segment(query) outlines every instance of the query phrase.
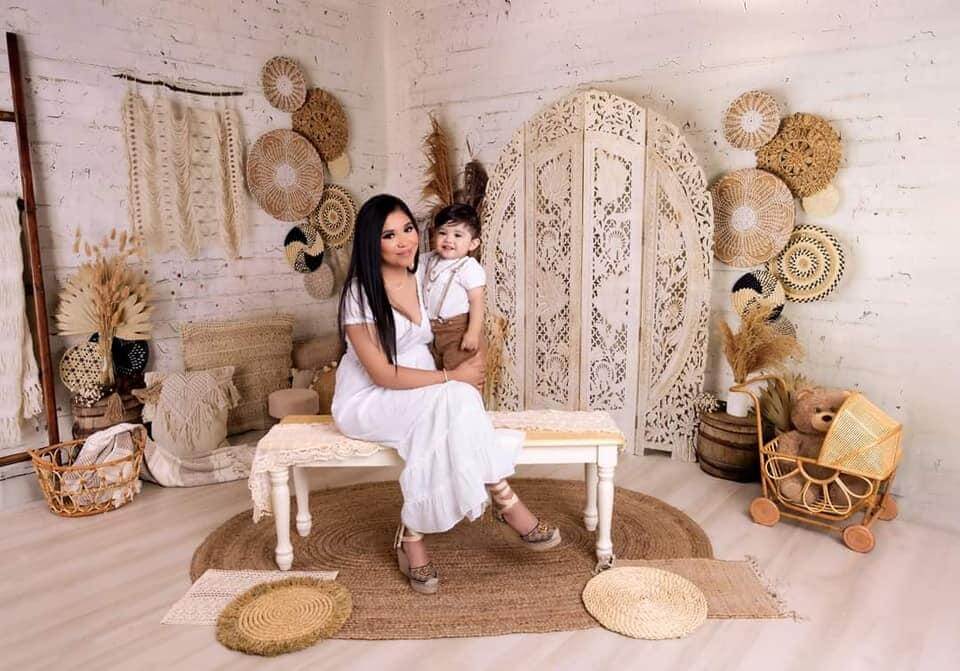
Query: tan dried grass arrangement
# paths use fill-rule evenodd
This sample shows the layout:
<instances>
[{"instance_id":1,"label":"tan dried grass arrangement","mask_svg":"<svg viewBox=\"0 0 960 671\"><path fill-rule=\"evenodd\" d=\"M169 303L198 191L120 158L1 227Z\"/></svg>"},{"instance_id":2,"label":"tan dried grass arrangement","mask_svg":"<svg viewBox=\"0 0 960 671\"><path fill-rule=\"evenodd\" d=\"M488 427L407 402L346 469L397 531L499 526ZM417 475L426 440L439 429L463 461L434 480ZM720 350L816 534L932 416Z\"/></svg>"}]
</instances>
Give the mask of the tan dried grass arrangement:
<instances>
[{"instance_id":1,"label":"tan dried grass arrangement","mask_svg":"<svg viewBox=\"0 0 960 671\"><path fill-rule=\"evenodd\" d=\"M430 115L431 131L423 138L423 148L427 163L425 170L425 182L422 189L422 196L424 200L431 204L431 216L440 209L454 202L454 181L450 169L450 152L449 143L445 132L434 115Z\"/></svg>"},{"instance_id":2,"label":"tan dried grass arrangement","mask_svg":"<svg viewBox=\"0 0 960 671\"><path fill-rule=\"evenodd\" d=\"M753 373L763 370L780 370L788 359L793 358L800 359L803 355L803 350L796 338L777 332L770 324L771 309L766 306L760 306L749 310L742 316L740 329L735 333L723 319L718 323L725 357L732 370L735 382L742 383Z\"/></svg>"},{"instance_id":3,"label":"tan dried grass arrangement","mask_svg":"<svg viewBox=\"0 0 960 671\"><path fill-rule=\"evenodd\" d=\"M56 314L56 325L59 335L89 336L97 332L104 359L103 383L113 384L113 371L111 347L114 336L128 341L150 339L152 330L150 320L152 307L148 305L149 289L144 277L133 270L128 262L132 258L142 259L144 251L141 239L113 229L99 244L91 245L83 240L78 229L74 244L74 253L82 252L88 259L66 283L59 295L59 303Z\"/></svg>"},{"instance_id":4,"label":"tan dried grass arrangement","mask_svg":"<svg viewBox=\"0 0 960 671\"><path fill-rule=\"evenodd\" d=\"M762 418L774 426L777 431L782 432L790 431L793 427L791 417L794 399L798 390L811 386L810 382L803 374L786 371L781 374L782 385L775 380L769 380L759 395Z\"/></svg>"}]
</instances>

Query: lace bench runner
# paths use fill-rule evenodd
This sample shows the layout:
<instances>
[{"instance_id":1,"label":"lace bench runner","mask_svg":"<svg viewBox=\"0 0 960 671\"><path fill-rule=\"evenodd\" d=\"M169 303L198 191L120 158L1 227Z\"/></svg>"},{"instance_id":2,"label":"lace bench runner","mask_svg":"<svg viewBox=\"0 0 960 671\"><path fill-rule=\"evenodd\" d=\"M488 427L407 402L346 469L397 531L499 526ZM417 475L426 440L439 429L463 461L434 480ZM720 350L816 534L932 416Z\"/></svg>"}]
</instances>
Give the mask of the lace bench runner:
<instances>
[{"instance_id":1,"label":"lace bench runner","mask_svg":"<svg viewBox=\"0 0 960 671\"><path fill-rule=\"evenodd\" d=\"M337 430L329 416L292 416L275 425L258 443L251 468L248 485L252 495L254 523L271 513L270 486L269 472L273 470L333 460L370 456L386 448L374 443L347 438ZM547 438L540 431L559 438L564 434L582 434L602 434L608 438L620 441L622 447L624 436L610 415L602 411L533 410L516 412L488 412L495 427L539 433L536 438Z\"/></svg>"}]
</instances>

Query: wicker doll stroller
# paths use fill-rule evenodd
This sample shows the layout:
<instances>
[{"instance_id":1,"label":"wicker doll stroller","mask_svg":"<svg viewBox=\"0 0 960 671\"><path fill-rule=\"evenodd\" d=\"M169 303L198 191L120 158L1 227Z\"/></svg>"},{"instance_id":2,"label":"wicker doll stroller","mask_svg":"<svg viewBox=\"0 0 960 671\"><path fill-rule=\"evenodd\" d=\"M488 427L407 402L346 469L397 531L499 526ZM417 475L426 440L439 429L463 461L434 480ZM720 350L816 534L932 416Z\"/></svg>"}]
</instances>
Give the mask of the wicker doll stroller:
<instances>
[{"instance_id":1,"label":"wicker doll stroller","mask_svg":"<svg viewBox=\"0 0 960 671\"><path fill-rule=\"evenodd\" d=\"M897 516L897 504L889 492L901 455L901 426L859 393L851 393L838 411L826 434L818 458L810 458L789 454L778 448L779 436L764 444L760 400L748 385L772 379L786 390L782 379L773 374L752 378L730 390L751 395L755 406L760 459L762 495L751 502L749 512L754 522L767 526L774 526L782 516L840 533L846 546L857 552L868 553L875 547L875 537L870 527L876 519L891 520ZM861 522L849 526L843 523L858 513L862 513Z\"/></svg>"}]
</instances>

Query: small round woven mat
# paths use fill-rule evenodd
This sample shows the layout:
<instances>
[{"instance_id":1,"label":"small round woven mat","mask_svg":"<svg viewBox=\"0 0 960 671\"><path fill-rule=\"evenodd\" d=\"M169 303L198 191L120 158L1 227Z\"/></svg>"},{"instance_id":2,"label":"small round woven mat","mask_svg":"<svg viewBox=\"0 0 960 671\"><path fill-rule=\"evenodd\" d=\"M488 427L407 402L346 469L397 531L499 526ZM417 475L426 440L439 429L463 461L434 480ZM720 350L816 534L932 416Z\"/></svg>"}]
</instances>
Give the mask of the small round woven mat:
<instances>
[{"instance_id":1,"label":"small round woven mat","mask_svg":"<svg viewBox=\"0 0 960 671\"><path fill-rule=\"evenodd\" d=\"M788 244L780 254L769 262L768 269L780 279L784 286L787 299L798 302L809 302L822 299L835 289L843 275L845 265L843 251L837 238L823 228L812 225L802 225L797 227L791 235Z\"/></svg>"},{"instance_id":2,"label":"small round woven mat","mask_svg":"<svg viewBox=\"0 0 960 671\"><path fill-rule=\"evenodd\" d=\"M775 332L781 335L785 335L794 338L798 337L795 325L785 317L782 315L768 322Z\"/></svg>"},{"instance_id":3,"label":"small round woven mat","mask_svg":"<svg viewBox=\"0 0 960 671\"><path fill-rule=\"evenodd\" d=\"M327 184L324 189L320 204L316 210L309 215L308 222L319 231L325 243L331 247L337 247L346 244L352 237L354 232L357 209L357 205L350 193L344 187L333 184Z\"/></svg>"},{"instance_id":4,"label":"small round woven mat","mask_svg":"<svg viewBox=\"0 0 960 671\"><path fill-rule=\"evenodd\" d=\"M327 167L333 179L341 180L345 178L350 174L351 168L351 163L348 154L344 153L339 156L327 162Z\"/></svg>"},{"instance_id":5,"label":"small round woven mat","mask_svg":"<svg viewBox=\"0 0 960 671\"><path fill-rule=\"evenodd\" d=\"M759 269L746 273L736 280L732 288L731 297L731 305L740 317L743 317L748 310L755 306L760 305L771 308L770 319L775 319L779 317L783 309L786 298L784 287L777 277L766 269Z\"/></svg>"},{"instance_id":6,"label":"small round woven mat","mask_svg":"<svg viewBox=\"0 0 960 671\"><path fill-rule=\"evenodd\" d=\"M757 149L775 136L780 124L781 109L775 99L767 93L755 90L746 92L734 100L723 114L723 124L724 136L732 146L742 149Z\"/></svg>"},{"instance_id":7,"label":"small round woven mat","mask_svg":"<svg viewBox=\"0 0 960 671\"><path fill-rule=\"evenodd\" d=\"M304 274L303 281L305 289L311 297L319 300L323 300L332 296L335 285L335 280L333 272L329 265L323 263L315 272Z\"/></svg>"},{"instance_id":8,"label":"small round woven mat","mask_svg":"<svg viewBox=\"0 0 960 671\"><path fill-rule=\"evenodd\" d=\"M823 218L828 217L835 213L839 205L840 199L840 194L839 190L835 185L831 183L826 188L811 195L802 198L801 203L805 212L811 216L817 218Z\"/></svg>"},{"instance_id":9,"label":"small round woven mat","mask_svg":"<svg viewBox=\"0 0 960 671\"><path fill-rule=\"evenodd\" d=\"M294 112L303 105L306 99L307 89L304 75L297 63L288 57L278 56L267 61L261 71L261 84L264 95L272 106L286 112Z\"/></svg>"},{"instance_id":10,"label":"small round woven mat","mask_svg":"<svg viewBox=\"0 0 960 671\"><path fill-rule=\"evenodd\" d=\"M622 567L604 571L590 580L583 591L582 598L587 611L605 628L634 638L651 639L683 638L700 626L707 617L707 601L702 591L689 580L669 571L647 567Z\"/></svg>"},{"instance_id":11,"label":"small round woven mat","mask_svg":"<svg viewBox=\"0 0 960 671\"><path fill-rule=\"evenodd\" d=\"M323 239L313 227L306 225L292 227L285 237L284 244L285 256L289 265L296 271L300 273L313 273L321 267L323 260L325 247Z\"/></svg>"},{"instance_id":12,"label":"small round woven mat","mask_svg":"<svg viewBox=\"0 0 960 671\"><path fill-rule=\"evenodd\" d=\"M293 129L310 139L324 161L330 161L344 154L347 146L349 135L346 115L338 100L330 93L322 89L315 88L309 90L306 101L300 109L293 113L292 119Z\"/></svg>"},{"instance_id":13,"label":"small round woven mat","mask_svg":"<svg viewBox=\"0 0 960 671\"><path fill-rule=\"evenodd\" d=\"M323 190L324 180L322 162L316 150L307 139L291 130L277 129L266 133L259 138L250 150L247 158L246 169L247 186L261 208L277 219L284 221L304 220L318 206Z\"/></svg>"},{"instance_id":14,"label":"small round woven mat","mask_svg":"<svg viewBox=\"0 0 960 671\"><path fill-rule=\"evenodd\" d=\"M782 250L788 239L795 222L795 202L787 186L775 176L763 171L754 169L744 169L729 173L720 178L710 189L713 199L715 222L715 256L723 262L738 267L751 267L766 262Z\"/></svg>"},{"instance_id":15,"label":"small round woven mat","mask_svg":"<svg viewBox=\"0 0 960 671\"><path fill-rule=\"evenodd\" d=\"M88 341L69 348L63 353L59 366L59 373L61 381L68 390L78 395L91 397L100 393L104 361L103 355L98 343Z\"/></svg>"},{"instance_id":16,"label":"small round woven mat","mask_svg":"<svg viewBox=\"0 0 960 671\"><path fill-rule=\"evenodd\" d=\"M797 113L784 119L779 132L772 140L757 150L757 167L775 174L785 182L795 196L800 197L809 196L826 188L837 173L842 155L840 137L824 119L813 114Z\"/></svg>"},{"instance_id":17,"label":"small round woven mat","mask_svg":"<svg viewBox=\"0 0 960 671\"><path fill-rule=\"evenodd\" d=\"M428 597L413 592L398 569L392 543L403 501L397 482L376 482L311 492L310 499L313 527L306 539L291 531L295 570L339 570L338 582L350 590L355 611L335 638L358 639L416 639L575 630L598 626L584 608L580 595L595 566L595 532L587 531L583 525L584 485L582 481L539 479L514 479L510 484L531 509L561 528L563 542L549 552L532 552L519 544L513 532L488 514L473 523L463 522L447 533L428 535L426 543L443 581L439 593ZM654 497L617 487L611 538L618 557L632 559L686 557L712 557L711 545L704 531L687 515ZM207 537L195 552L189 573L194 581L208 568L264 570L276 569L274 555L276 540L273 518L254 524L249 509L231 518Z\"/></svg>"},{"instance_id":18,"label":"small round woven mat","mask_svg":"<svg viewBox=\"0 0 960 671\"><path fill-rule=\"evenodd\" d=\"M218 619L216 632L217 640L228 648L249 654L272 656L299 650L312 645L323 638L329 638L337 633L352 613L352 600L348 590L336 582L304 577L296 577L274 582L257 585L233 600L221 613Z\"/></svg>"}]
</instances>

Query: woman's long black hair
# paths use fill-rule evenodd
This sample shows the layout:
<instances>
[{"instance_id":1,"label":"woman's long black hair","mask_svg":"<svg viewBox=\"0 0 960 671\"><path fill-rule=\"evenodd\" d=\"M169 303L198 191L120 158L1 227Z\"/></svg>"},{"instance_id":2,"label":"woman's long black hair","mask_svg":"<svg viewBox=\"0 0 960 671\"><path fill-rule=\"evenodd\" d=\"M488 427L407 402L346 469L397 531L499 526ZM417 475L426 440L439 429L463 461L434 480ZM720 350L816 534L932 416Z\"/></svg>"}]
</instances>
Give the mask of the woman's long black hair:
<instances>
[{"instance_id":1,"label":"woman's long black hair","mask_svg":"<svg viewBox=\"0 0 960 671\"><path fill-rule=\"evenodd\" d=\"M389 194L381 194L368 199L359 210L356 218L352 253L339 303L338 326L342 348L347 344L343 322L344 307L349 292L357 283L361 290L358 299L361 309L367 304L373 317L381 346L389 362L395 365L396 357L396 334L395 321L382 276L381 235L387 216L400 209L416 225L416 220L408 207L401 199ZM419 263L419 245L411 272L415 273Z\"/></svg>"}]
</instances>

